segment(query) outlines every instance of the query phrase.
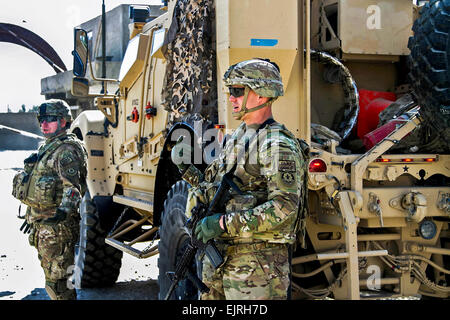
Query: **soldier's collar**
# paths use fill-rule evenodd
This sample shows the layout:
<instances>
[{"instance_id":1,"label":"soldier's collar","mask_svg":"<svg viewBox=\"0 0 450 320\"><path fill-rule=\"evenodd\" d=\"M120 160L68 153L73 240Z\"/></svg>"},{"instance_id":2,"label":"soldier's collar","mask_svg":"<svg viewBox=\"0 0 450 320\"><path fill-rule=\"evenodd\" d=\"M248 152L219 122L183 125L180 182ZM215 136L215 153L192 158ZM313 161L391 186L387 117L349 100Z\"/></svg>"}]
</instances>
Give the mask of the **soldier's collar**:
<instances>
[{"instance_id":1,"label":"soldier's collar","mask_svg":"<svg viewBox=\"0 0 450 320\"><path fill-rule=\"evenodd\" d=\"M57 139L59 139L66 135L67 135L67 131L65 130L62 131L62 132L54 136L47 138L46 143L51 142Z\"/></svg>"},{"instance_id":2,"label":"soldier's collar","mask_svg":"<svg viewBox=\"0 0 450 320\"><path fill-rule=\"evenodd\" d=\"M246 129L250 129L258 131L262 129L268 125L269 125L275 122L275 120L271 117L267 119L267 120L260 124L258 123L247 125L246 123Z\"/></svg>"}]
</instances>

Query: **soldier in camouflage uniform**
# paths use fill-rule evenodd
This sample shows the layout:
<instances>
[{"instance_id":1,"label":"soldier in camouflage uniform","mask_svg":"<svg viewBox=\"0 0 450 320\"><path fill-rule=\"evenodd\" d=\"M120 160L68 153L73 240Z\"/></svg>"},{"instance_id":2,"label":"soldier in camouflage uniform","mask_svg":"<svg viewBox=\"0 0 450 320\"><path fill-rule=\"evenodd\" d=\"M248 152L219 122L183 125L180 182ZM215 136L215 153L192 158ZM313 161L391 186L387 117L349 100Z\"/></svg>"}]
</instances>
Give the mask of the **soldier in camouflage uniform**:
<instances>
[{"instance_id":1,"label":"soldier in camouflage uniform","mask_svg":"<svg viewBox=\"0 0 450 320\"><path fill-rule=\"evenodd\" d=\"M30 245L35 246L45 275L46 282L45 289L52 300L63 300L76 299L76 292L68 281L69 274L68 269L74 262L74 248L79 236L79 203L86 188L85 184L86 170L86 153L84 147L74 134L68 134L67 130L72 120L69 107L66 102L59 100L49 100L40 105L39 109L38 118L42 131L46 139L37 152L24 160L24 171L17 174L14 179L13 186L13 195L28 206L25 221L21 228L30 233L29 238Z\"/></svg>"},{"instance_id":2,"label":"soldier in camouflage uniform","mask_svg":"<svg viewBox=\"0 0 450 320\"><path fill-rule=\"evenodd\" d=\"M234 118L243 121L228 140L218 158L213 161L202 175L195 166L181 163L179 167L184 179L193 186L188 195L187 216L190 214L192 200L207 202L211 200L224 174L234 169L235 180L243 194L233 191L224 213L218 213L205 218L197 224L194 235L204 243L213 238L225 257L225 264L216 270L212 266L207 257L203 259L202 281L210 288L210 292L202 294L201 299L286 299L290 297L290 277L291 269L288 247L296 242L296 233L303 227L299 210L304 204L306 171L302 146L292 133L283 125L273 121L271 106L274 100L283 95L283 87L278 67L273 63L260 59L251 59L231 66L224 76L224 83L229 89ZM179 156L185 157L185 149L189 154L189 148L178 143L172 151L172 158L175 163L180 163Z\"/></svg>"}]
</instances>

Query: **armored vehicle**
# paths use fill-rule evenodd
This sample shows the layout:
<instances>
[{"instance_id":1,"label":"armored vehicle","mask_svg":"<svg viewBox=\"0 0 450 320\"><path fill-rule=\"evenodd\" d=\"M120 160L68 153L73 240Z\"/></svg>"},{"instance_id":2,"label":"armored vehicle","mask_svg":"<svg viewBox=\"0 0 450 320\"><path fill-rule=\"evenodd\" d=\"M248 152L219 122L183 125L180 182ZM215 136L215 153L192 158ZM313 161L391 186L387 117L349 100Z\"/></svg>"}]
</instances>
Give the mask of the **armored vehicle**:
<instances>
[{"instance_id":1,"label":"armored vehicle","mask_svg":"<svg viewBox=\"0 0 450 320\"><path fill-rule=\"evenodd\" d=\"M240 61L256 57L270 59L280 67L285 93L273 106L274 118L309 144L308 213L306 220L306 246L296 246L292 261L293 298L371 299L382 297L413 296L449 298L450 264L450 186L449 126L450 4L447 0L433 0L419 5L410 0L219 0L170 0L164 8L166 12L149 22L145 21L145 8L132 10L129 41L118 79L100 79L92 73L88 34L82 29L75 29L73 95L91 97L99 110L81 112L70 129L83 140L88 151L88 188L81 206L81 234L76 256L75 280L80 287L112 285L118 277L123 252L142 259L158 254L160 297L164 297L171 285L166 273L174 270L189 240L185 227L185 210L189 185L183 181L170 156L171 149L180 135L191 138L196 165L201 171L216 157L224 140L240 123L233 119L222 77L229 66ZM172 295L173 299L196 299L197 290L188 279L180 284ZM103 82L104 93L88 92L91 85ZM85 78L88 68L94 80ZM117 92L107 92L113 85Z\"/></svg>"}]
</instances>

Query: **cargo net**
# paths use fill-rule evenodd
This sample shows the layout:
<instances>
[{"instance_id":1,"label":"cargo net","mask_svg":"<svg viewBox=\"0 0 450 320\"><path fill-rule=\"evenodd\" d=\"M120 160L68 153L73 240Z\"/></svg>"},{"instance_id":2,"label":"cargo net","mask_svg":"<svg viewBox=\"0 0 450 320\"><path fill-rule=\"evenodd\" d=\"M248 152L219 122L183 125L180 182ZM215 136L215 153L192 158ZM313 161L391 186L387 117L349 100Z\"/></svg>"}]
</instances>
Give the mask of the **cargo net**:
<instances>
[{"instance_id":1,"label":"cargo net","mask_svg":"<svg viewBox=\"0 0 450 320\"><path fill-rule=\"evenodd\" d=\"M173 18L166 39L166 49L164 53L168 63L164 80L162 95L164 108L169 112L168 129L176 122L202 119L213 123L217 123L217 88L215 72L216 68L215 37L215 9L213 0L178 0L174 9Z\"/></svg>"}]
</instances>

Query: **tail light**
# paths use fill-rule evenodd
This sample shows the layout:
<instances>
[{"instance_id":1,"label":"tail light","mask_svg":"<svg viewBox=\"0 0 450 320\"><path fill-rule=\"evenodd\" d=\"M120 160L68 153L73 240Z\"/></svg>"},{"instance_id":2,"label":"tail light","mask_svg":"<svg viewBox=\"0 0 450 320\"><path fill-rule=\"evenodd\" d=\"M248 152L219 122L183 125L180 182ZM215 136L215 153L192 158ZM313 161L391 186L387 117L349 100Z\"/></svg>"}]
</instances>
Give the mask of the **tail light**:
<instances>
[{"instance_id":1,"label":"tail light","mask_svg":"<svg viewBox=\"0 0 450 320\"><path fill-rule=\"evenodd\" d=\"M326 172L327 170L327 166L325 162L321 159L314 159L310 161L309 166L309 172Z\"/></svg>"},{"instance_id":2,"label":"tail light","mask_svg":"<svg viewBox=\"0 0 450 320\"><path fill-rule=\"evenodd\" d=\"M377 162L381 162L386 163L390 162L399 163L412 163L435 162L437 161L437 157L429 158L421 158L417 157L413 158L399 158L401 159L395 158L381 158L381 157L374 160Z\"/></svg>"}]
</instances>

